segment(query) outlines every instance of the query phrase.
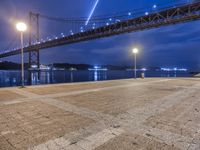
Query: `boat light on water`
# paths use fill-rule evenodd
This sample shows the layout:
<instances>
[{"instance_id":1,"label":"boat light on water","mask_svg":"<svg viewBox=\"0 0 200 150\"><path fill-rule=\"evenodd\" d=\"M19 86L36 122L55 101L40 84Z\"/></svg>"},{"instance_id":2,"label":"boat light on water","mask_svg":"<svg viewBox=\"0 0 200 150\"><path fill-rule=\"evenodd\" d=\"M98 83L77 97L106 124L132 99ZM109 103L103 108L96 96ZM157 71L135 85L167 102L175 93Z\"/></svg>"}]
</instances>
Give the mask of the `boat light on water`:
<instances>
[{"instance_id":1,"label":"boat light on water","mask_svg":"<svg viewBox=\"0 0 200 150\"><path fill-rule=\"evenodd\" d=\"M88 68L89 71L107 71L109 69L105 68L102 68L98 66L94 66L94 68Z\"/></svg>"}]
</instances>

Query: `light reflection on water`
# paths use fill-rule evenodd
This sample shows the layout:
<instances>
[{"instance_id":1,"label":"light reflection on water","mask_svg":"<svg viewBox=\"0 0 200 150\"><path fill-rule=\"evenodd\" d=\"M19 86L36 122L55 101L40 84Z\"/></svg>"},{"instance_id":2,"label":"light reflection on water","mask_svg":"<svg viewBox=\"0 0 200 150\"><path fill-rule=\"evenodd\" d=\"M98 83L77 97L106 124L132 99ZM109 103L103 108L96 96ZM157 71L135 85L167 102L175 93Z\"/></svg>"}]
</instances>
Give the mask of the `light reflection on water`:
<instances>
[{"instance_id":1,"label":"light reflection on water","mask_svg":"<svg viewBox=\"0 0 200 150\"><path fill-rule=\"evenodd\" d=\"M48 84L59 83L77 82L90 81L109 80L114 79L118 79L133 78L134 74L132 71L73 71L75 70L70 71L66 70L67 71L61 71L57 70L59 71L41 71L40 73L36 72L31 72L31 83L28 82L28 74L29 74L26 70L25 75L25 81L26 85ZM19 71L0 71L0 87L19 86L21 83L21 72ZM188 72L168 71L169 72L163 71L146 71L145 74L146 77L186 77L190 76ZM137 72L139 78L141 73L142 72Z\"/></svg>"}]
</instances>

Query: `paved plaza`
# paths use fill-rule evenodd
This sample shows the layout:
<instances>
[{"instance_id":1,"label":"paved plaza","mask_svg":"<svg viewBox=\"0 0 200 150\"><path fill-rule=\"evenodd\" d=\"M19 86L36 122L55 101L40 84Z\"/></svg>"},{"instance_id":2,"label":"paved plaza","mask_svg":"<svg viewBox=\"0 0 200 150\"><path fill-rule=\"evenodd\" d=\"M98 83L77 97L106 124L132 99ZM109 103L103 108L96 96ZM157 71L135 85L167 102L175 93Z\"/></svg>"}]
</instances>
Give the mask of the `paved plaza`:
<instances>
[{"instance_id":1,"label":"paved plaza","mask_svg":"<svg viewBox=\"0 0 200 150\"><path fill-rule=\"evenodd\" d=\"M146 79L133 79L93 82L32 86L24 88L0 88L0 150L139 150L137 149L146 150L200 150L200 78L148 78Z\"/></svg>"}]
</instances>

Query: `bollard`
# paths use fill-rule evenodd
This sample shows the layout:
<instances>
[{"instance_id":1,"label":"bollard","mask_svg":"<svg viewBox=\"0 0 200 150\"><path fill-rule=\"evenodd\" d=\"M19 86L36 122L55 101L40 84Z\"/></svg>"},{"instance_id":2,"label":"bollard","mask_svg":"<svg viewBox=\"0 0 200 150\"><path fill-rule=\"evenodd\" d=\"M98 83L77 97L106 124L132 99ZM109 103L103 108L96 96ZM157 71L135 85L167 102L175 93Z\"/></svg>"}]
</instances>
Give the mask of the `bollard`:
<instances>
[{"instance_id":1,"label":"bollard","mask_svg":"<svg viewBox=\"0 0 200 150\"><path fill-rule=\"evenodd\" d=\"M145 74L143 73L141 73L141 78L144 79L145 78Z\"/></svg>"}]
</instances>

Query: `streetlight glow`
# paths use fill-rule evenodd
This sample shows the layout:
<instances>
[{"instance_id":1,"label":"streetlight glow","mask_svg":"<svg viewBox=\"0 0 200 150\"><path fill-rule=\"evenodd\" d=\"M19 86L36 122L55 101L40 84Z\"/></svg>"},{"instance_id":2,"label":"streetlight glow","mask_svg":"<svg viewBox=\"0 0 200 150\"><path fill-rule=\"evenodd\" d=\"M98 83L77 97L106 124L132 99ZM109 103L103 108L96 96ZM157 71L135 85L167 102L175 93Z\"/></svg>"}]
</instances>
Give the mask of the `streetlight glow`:
<instances>
[{"instance_id":1,"label":"streetlight glow","mask_svg":"<svg viewBox=\"0 0 200 150\"><path fill-rule=\"evenodd\" d=\"M136 56L139 50L137 49L139 48L134 48L132 51L134 55L135 59L134 64L135 65L134 68L134 76L136 80L137 77L137 69L136 60Z\"/></svg>"},{"instance_id":2,"label":"streetlight glow","mask_svg":"<svg viewBox=\"0 0 200 150\"><path fill-rule=\"evenodd\" d=\"M135 54L139 53L138 52L138 49L136 48L135 48L131 51Z\"/></svg>"},{"instance_id":3,"label":"streetlight glow","mask_svg":"<svg viewBox=\"0 0 200 150\"><path fill-rule=\"evenodd\" d=\"M21 44L21 82L22 82L21 86L23 89L24 85L24 52L23 48L24 48L23 38L23 34L27 29L27 25L25 23L21 22L20 22L16 24L16 29L20 32Z\"/></svg>"},{"instance_id":4,"label":"streetlight glow","mask_svg":"<svg viewBox=\"0 0 200 150\"><path fill-rule=\"evenodd\" d=\"M27 29L27 25L25 23L21 22L17 23L16 26L17 30L21 32L25 32Z\"/></svg>"}]
</instances>

